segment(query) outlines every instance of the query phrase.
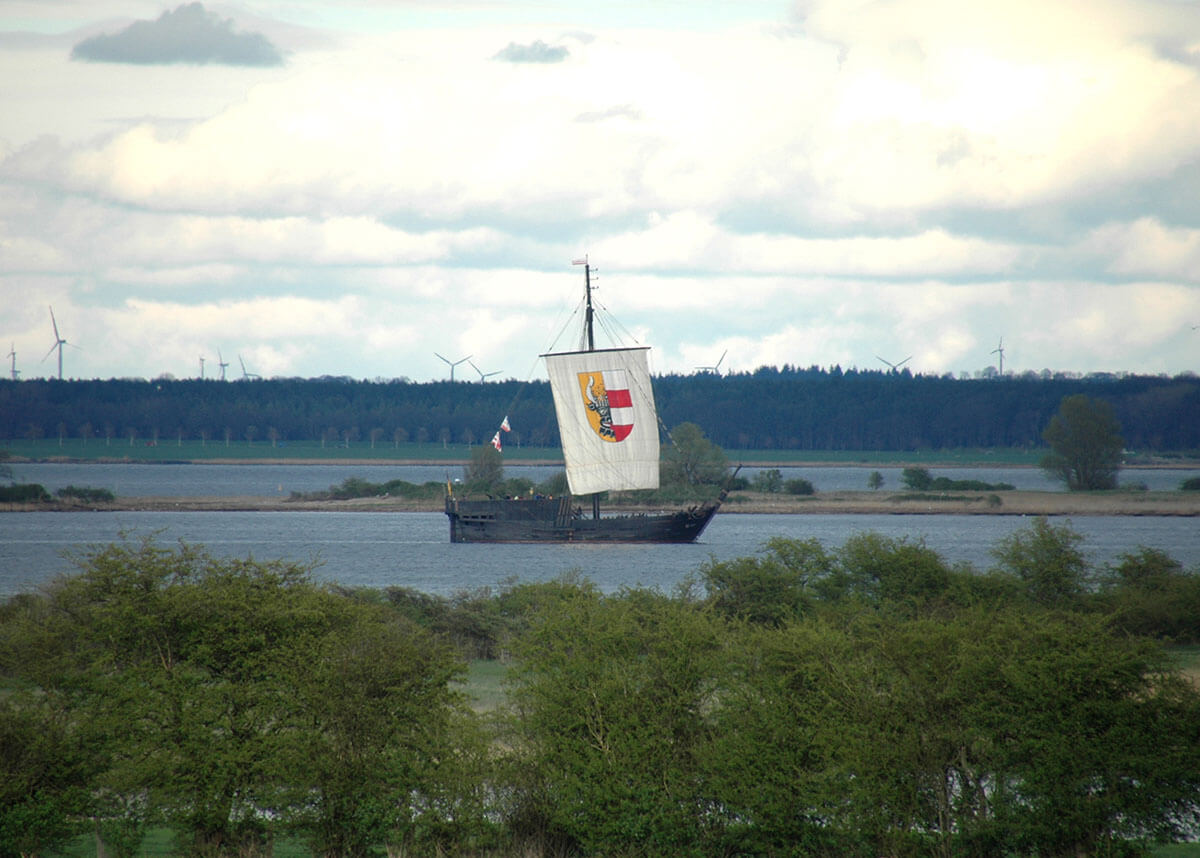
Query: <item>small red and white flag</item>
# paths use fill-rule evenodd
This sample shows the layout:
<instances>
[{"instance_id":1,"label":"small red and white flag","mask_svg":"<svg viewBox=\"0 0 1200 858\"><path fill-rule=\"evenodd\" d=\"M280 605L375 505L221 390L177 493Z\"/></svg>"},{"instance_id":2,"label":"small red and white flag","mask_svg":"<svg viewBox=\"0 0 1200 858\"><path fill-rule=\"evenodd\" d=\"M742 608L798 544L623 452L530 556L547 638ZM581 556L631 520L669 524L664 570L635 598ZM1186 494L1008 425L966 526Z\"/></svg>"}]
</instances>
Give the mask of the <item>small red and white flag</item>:
<instances>
[{"instance_id":1,"label":"small red and white flag","mask_svg":"<svg viewBox=\"0 0 1200 858\"><path fill-rule=\"evenodd\" d=\"M502 451L501 438L499 431L497 431L494 436L491 442L492 446L498 451Z\"/></svg>"},{"instance_id":2,"label":"small red and white flag","mask_svg":"<svg viewBox=\"0 0 1200 858\"><path fill-rule=\"evenodd\" d=\"M511 427L507 416L506 415L500 426L500 429L505 432L511 432Z\"/></svg>"}]
</instances>

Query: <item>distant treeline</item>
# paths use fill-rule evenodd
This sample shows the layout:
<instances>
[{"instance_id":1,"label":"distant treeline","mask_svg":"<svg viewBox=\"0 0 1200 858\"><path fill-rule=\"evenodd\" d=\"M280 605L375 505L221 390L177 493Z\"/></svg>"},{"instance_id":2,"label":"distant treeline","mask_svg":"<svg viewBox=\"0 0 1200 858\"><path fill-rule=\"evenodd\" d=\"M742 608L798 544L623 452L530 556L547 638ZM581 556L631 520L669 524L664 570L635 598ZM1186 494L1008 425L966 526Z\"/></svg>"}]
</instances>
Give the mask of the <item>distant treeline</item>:
<instances>
[{"instance_id":1,"label":"distant treeline","mask_svg":"<svg viewBox=\"0 0 1200 858\"><path fill-rule=\"evenodd\" d=\"M725 448L776 450L901 450L1042 446L1041 433L1065 396L1081 393L1110 402L1116 411L1127 446L1135 450L1192 450L1200 448L1200 378L1193 376L1074 376L1045 374L969 380L934 375L784 366L728 375L705 374L660 376L653 380L661 418L669 428L688 421L700 425L711 440ZM326 378L225 381L204 380L0 381L0 439L85 438L147 442L180 438L219 441L319 441L330 445L367 442L473 443L486 441L507 414L515 432L510 441L532 446L558 446L559 440L547 381L497 383L372 381Z\"/></svg>"}]
</instances>

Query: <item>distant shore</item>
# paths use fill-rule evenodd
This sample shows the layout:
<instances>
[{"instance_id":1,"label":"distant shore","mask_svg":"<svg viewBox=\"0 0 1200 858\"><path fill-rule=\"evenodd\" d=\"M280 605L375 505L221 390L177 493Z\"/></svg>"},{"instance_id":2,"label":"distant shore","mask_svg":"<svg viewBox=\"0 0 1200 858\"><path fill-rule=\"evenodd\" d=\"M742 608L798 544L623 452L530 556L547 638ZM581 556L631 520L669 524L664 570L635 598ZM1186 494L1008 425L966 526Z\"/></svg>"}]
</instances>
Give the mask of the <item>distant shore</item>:
<instances>
[{"instance_id":1,"label":"distant shore","mask_svg":"<svg viewBox=\"0 0 1200 858\"><path fill-rule=\"evenodd\" d=\"M849 514L1075 516L1200 516L1200 492L1171 491L1167 492L1055 492L1033 491L914 493L910 492L834 491L807 496L767 495L756 492L733 492L719 514ZM39 504L0 504L0 511L202 511L266 512L271 511L378 512L442 512L442 500L381 497L329 500L249 497L124 497L108 503L86 503L68 500ZM617 506L612 511L629 512L653 511L650 507Z\"/></svg>"},{"instance_id":2,"label":"distant shore","mask_svg":"<svg viewBox=\"0 0 1200 858\"><path fill-rule=\"evenodd\" d=\"M123 464L321 466L369 467L386 466L421 466L459 468L469 464L469 455L462 454L437 457L402 456L398 457L364 455L345 458L288 455L204 457L189 457L186 453L176 458L160 454L152 458L138 454L85 456L61 454L27 455L10 450L6 463L10 465L33 463L62 464ZM796 459L763 455L763 451L754 451L755 455L730 455L730 463L752 468L896 468L919 467L929 469L985 468L990 469L1034 469L1039 467L1034 459L1017 460L1001 457L990 457L983 452L938 457L936 453L914 454L892 453L887 459L866 458L850 452L836 458ZM1200 468L1200 457L1178 455L1169 457L1145 456L1131 459L1122 464L1122 470L1184 469ZM505 467L565 467L562 458L551 455L510 455L505 453ZM169 454L170 448L158 448Z\"/></svg>"}]
</instances>

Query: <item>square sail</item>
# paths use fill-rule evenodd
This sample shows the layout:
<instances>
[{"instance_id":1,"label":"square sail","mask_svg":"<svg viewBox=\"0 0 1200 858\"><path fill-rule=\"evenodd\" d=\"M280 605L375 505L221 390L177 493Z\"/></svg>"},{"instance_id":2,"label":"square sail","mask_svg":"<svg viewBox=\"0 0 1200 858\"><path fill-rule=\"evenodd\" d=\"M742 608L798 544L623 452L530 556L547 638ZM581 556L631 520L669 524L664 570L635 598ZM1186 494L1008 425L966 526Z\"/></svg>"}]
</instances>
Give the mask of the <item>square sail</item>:
<instances>
[{"instance_id":1,"label":"square sail","mask_svg":"<svg viewBox=\"0 0 1200 858\"><path fill-rule=\"evenodd\" d=\"M550 379L570 489L573 494L589 494L604 491L655 489L659 487L659 441L658 422L651 388L646 347L544 354Z\"/></svg>"}]
</instances>

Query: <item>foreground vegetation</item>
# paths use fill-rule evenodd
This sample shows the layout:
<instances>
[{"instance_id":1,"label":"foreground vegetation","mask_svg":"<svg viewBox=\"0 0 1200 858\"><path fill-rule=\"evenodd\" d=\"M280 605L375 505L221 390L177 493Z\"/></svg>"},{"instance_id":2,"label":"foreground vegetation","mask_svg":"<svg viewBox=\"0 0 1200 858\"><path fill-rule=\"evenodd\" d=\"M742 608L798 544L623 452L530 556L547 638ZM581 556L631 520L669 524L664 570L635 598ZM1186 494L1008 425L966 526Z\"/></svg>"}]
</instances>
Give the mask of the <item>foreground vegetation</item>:
<instances>
[{"instance_id":1,"label":"foreground vegetation","mask_svg":"<svg viewBox=\"0 0 1200 858\"><path fill-rule=\"evenodd\" d=\"M401 588L356 591L318 585L295 563L216 559L199 547L124 541L78 557L79 573L0 607L0 855L54 855L98 838L110 858L137 854L148 837L183 855L459 855L1068 856L1145 854L1153 845L1196 836L1200 810L1200 703L1194 654L1200 641L1200 575L1152 548L1138 548L1109 570L1088 567L1074 531L1041 520L997 544L992 571L951 567L921 543L862 534L833 549L811 541L772 539L757 556L706 564L672 594L634 588L607 595L576 576L442 597Z\"/></svg>"}]
</instances>

